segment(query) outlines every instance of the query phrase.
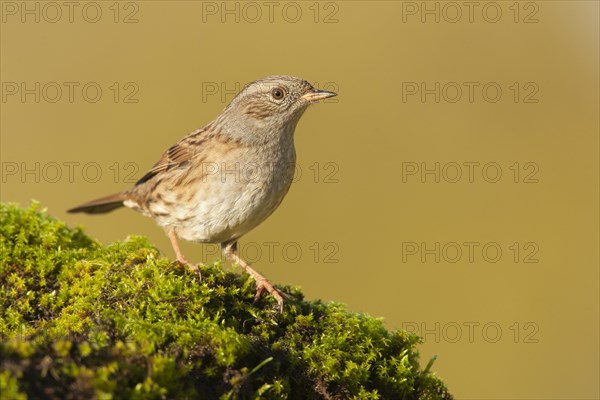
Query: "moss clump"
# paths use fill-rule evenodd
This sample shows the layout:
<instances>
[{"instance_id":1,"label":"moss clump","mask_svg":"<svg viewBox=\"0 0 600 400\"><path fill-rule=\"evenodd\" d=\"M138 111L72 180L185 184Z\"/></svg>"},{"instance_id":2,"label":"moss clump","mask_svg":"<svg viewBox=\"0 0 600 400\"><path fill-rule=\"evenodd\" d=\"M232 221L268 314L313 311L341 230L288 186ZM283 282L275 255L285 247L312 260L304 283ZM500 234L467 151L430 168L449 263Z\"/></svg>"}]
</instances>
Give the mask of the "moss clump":
<instances>
[{"instance_id":1,"label":"moss clump","mask_svg":"<svg viewBox=\"0 0 600 400\"><path fill-rule=\"evenodd\" d=\"M0 391L3 399L45 398L52 399L352 399L451 399L442 382L430 372L419 367L416 346L420 338L401 331L388 332L380 320L347 311L340 304L304 301L298 289L284 288L289 297L283 314L278 313L271 296L254 303L254 282L249 276L223 271L218 264L202 268L203 279L176 266L139 236L105 246L89 238L80 229L71 229L39 210L37 203L25 210L12 205L0 204Z\"/></svg>"}]
</instances>

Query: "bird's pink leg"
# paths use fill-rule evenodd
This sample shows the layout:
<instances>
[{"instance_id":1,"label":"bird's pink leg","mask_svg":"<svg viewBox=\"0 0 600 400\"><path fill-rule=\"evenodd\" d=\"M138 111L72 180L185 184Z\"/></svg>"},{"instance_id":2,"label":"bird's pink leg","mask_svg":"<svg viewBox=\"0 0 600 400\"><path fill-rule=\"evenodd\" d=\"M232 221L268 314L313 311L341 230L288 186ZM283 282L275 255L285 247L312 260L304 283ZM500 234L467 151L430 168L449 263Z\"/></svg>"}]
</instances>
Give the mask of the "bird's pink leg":
<instances>
[{"instance_id":1,"label":"bird's pink leg","mask_svg":"<svg viewBox=\"0 0 600 400\"><path fill-rule=\"evenodd\" d=\"M183 255L179 247L175 230L172 229L167 232L167 234L170 240L173 248L176 254L177 262L183 267L187 266L189 268L194 272L198 273L200 276L200 272L198 266L188 261Z\"/></svg>"},{"instance_id":2,"label":"bird's pink leg","mask_svg":"<svg viewBox=\"0 0 600 400\"><path fill-rule=\"evenodd\" d=\"M237 242L222 245L223 252L227 257L239 265L249 274L253 277L256 282L256 294L255 299L259 299L264 291L265 290L271 294L276 300L278 304L279 311L283 312L283 298L284 294L273 286L266 278L256 271L244 260L237 254Z\"/></svg>"}]
</instances>

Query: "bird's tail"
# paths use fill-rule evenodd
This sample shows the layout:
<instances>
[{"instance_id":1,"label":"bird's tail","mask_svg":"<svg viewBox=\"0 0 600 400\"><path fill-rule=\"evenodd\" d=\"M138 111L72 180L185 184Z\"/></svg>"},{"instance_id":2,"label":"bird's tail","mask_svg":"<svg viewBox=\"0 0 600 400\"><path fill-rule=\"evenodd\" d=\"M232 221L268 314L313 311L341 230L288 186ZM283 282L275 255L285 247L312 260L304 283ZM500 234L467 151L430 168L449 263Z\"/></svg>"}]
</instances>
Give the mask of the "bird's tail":
<instances>
[{"instance_id":1,"label":"bird's tail","mask_svg":"<svg viewBox=\"0 0 600 400\"><path fill-rule=\"evenodd\" d=\"M71 209L67 210L67 212L72 213L82 212L92 214L97 214L106 213L118 208L124 206L123 202L128 199L127 192L121 192L115 194L93 200L80 205Z\"/></svg>"}]
</instances>

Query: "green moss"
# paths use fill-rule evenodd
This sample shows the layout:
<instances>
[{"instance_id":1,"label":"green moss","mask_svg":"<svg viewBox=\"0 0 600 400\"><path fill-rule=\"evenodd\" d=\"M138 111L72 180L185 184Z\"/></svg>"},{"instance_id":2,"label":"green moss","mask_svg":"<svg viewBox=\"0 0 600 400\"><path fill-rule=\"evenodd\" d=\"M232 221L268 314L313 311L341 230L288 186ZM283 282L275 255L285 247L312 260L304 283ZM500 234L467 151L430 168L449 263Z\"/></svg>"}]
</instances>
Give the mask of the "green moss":
<instances>
[{"instance_id":1,"label":"green moss","mask_svg":"<svg viewBox=\"0 0 600 400\"><path fill-rule=\"evenodd\" d=\"M279 314L270 295L254 303L254 282L249 276L224 271L218 264L202 267L202 281L193 273L183 270L164 257L142 237L135 237L105 246L89 238L79 229L72 229L45 214L36 203L26 210L0 203L0 390L3 399L43 398L48 399L354 399L451 399L442 382L427 369L420 369L416 348L419 338L402 331L387 332L380 320L347 311L341 304L304 301L298 288L283 288L289 297L283 314Z\"/></svg>"}]
</instances>

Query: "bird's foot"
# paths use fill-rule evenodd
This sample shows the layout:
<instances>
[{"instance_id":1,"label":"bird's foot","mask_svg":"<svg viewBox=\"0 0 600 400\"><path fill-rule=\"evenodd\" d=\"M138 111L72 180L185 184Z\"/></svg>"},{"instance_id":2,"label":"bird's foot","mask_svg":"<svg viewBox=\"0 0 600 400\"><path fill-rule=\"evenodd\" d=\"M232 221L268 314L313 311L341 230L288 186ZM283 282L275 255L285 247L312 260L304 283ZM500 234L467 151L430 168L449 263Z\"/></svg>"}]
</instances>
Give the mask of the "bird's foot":
<instances>
[{"instance_id":1,"label":"bird's foot","mask_svg":"<svg viewBox=\"0 0 600 400\"><path fill-rule=\"evenodd\" d=\"M285 294L276 288L265 278L259 275L258 277L254 276L256 283L256 292L255 301L261 297L265 290L273 296L276 300L278 304L278 308L280 312L283 312L283 306L284 298Z\"/></svg>"},{"instance_id":2,"label":"bird's foot","mask_svg":"<svg viewBox=\"0 0 600 400\"><path fill-rule=\"evenodd\" d=\"M177 262L179 266L185 269L187 266L192 272L196 273L201 280L201 274L199 268L202 264L197 265L190 262L184 257L181 251L177 242L177 237L176 233L174 229L170 229L167 233L172 245L174 251L176 255Z\"/></svg>"},{"instance_id":3,"label":"bird's foot","mask_svg":"<svg viewBox=\"0 0 600 400\"><path fill-rule=\"evenodd\" d=\"M278 309L282 314L285 294L274 287L266 278L256 271L245 261L237 254L237 241L236 241L221 244L224 255L241 266L246 272L252 276L256 283L256 292L255 301L261 297L265 290L275 298L278 304Z\"/></svg>"},{"instance_id":4,"label":"bird's foot","mask_svg":"<svg viewBox=\"0 0 600 400\"><path fill-rule=\"evenodd\" d=\"M197 274L200 279L202 278L201 273L199 267L203 265L202 263L198 264L194 264L190 262L185 258L181 256L177 258L177 263L181 268L185 269L186 267L190 269L193 272Z\"/></svg>"}]
</instances>

